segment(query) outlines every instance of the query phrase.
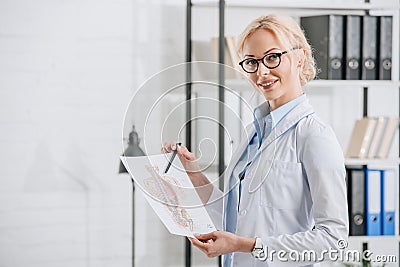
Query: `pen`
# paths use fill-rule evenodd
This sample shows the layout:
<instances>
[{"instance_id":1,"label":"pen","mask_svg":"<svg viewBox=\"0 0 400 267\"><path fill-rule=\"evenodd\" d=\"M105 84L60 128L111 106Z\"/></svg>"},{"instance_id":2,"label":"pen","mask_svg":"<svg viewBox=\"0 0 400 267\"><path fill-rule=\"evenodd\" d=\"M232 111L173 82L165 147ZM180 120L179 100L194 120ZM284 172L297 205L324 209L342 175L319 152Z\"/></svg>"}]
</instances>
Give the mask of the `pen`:
<instances>
[{"instance_id":1,"label":"pen","mask_svg":"<svg viewBox=\"0 0 400 267\"><path fill-rule=\"evenodd\" d=\"M173 152L173 153L170 160L169 161L169 162L164 172L165 173L167 173L170 167L171 166L174 159L177 153L177 147ZM183 143L178 143L175 145L179 146Z\"/></svg>"}]
</instances>

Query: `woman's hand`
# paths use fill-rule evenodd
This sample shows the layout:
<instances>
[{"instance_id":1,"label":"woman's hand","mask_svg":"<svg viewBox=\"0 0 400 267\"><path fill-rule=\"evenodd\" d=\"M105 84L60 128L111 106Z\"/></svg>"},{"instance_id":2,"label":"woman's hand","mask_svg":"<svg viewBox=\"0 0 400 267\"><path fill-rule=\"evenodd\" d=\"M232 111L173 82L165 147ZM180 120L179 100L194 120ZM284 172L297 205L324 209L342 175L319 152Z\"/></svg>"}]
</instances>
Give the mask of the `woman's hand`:
<instances>
[{"instance_id":1,"label":"woman's hand","mask_svg":"<svg viewBox=\"0 0 400 267\"><path fill-rule=\"evenodd\" d=\"M197 160L194 154L189 151L186 146L182 145L178 145L178 144L174 142L172 143L166 143L161 150L164 153L169 153L174 151L177 150L177 154L182 164L190 178L193 180L191 176L193 176L200 172L200 169L197 163Z\"/></svg>"},{"instance_id":2,"label":"woman's hand","mask_svg":"<svg viewBox=\"0 0 400 267\"><path fill-rule=\"evenodd\" d=\"M201 250L205 254L209 257L214 257L233 252L251 252L255 244L255 238L247 238L238 236L229 232L220 231L216 231L211 233L206 234L196 235L196 238L189 238L192 244Z\"/></svg>"},{"instance_id":3,"label":"woman's hand","mask_svg":"<svg viewBox=\"0 0 400 267\"><path fill-rule=\"evenodd\" d=\"M213 191L213 186L205 175L201 172L197 162L198 161L194 154L189 151L186 146L182 145L178 145L175 143L166 143L161 150L164 153L169 153L177 149L177 154L190 179L204 205L207 203Z\"/></svg>"}]
</instances>

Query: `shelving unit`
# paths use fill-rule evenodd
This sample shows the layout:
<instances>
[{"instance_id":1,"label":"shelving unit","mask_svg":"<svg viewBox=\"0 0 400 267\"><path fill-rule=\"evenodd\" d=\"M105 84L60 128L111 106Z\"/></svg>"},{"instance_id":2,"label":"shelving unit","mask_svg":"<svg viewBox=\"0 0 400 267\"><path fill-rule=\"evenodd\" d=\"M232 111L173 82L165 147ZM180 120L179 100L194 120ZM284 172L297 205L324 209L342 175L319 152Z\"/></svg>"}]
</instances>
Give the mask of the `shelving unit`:
<instances>
[{"instance_id":1,"label":"shelving unit","mask_svg":"<svg viewBox=\"0 0 400 267\"><path fill-rule=\"evenodd\" d=\"M383 1L383 3L377 3L377 1L373 3L368 3L360 1L359 3L334 1L326 2L319 2L317 6L315 1L294 1L294 0L274 2L262 1L254 1L226 0L226 7L243 8L260 8L283 9L291 9L322 10L362 10L366 11L373 10L383 10L394 9L399 8L399 3L389 3L389 1ZM192 6L213 7L218 7L220 1L207 1L196 0L192 1Z\"/></svg>"},{"instance_id":2,"label":"shelving unit","mask_svg":"<svg viewBox=\"0 0 400 267\"><path fill-rule=\"evenodd\" d=\"M400 39L399 34L400 24L400 5L399 1L369 1L338 2L332 1L318 2L306 0L307 1L286 0L273 2L267 1L250 1L228 0L215 1L187 0L187 54L186 58L187 62L192 62L192 10L193 8L218 10L218 47L219 55L218 62L223 64L225 61L224 57L225 41L225 22L226 10L232 10L235 12L246 12L249 10L260 10L265 8L265 14L277 12L297 16L329 14L333 14L344 15L348 14L357 15L386 15L393 16L392 47L392 80L314 80L307 84L304 88L317 88L323 90L326 88L336 88L345 92L354 88L362 90L363 105L362 112L362 116L369 116L368 103L368 92L370 88L378 87L391 88L398 91L400 104L400 60L398 55L400 55ZM349 166L355 165L370 166L394 166L400 169L400 158L390 158L385 160L371 159L362 160L360 159L346 159L345 164ZM380 236L376 237L364 236L351 237L352 241L363 242L363 243L382 238L386 240L395 240L400 241L399 234L399 212L397 207L396 222L396 237ZM218 83L222 86L226 85L235 88L239 88L247 83L246 81L238 79L225 79L224 69L220 67ZM225 166L224 165L224 153L220 153L218 168L221 174ZM219 132L219 151L224 151L224 137L223 133ZM190 245L186 250L186 267L191 266L190 259ZM224 92L220 87L218 98L223 104L224 100ZM191 143L191 137L192 132L190 130L186 132L187 144ZM191 114L190 101L188 105L187 118L190 122ZM223 124L224 120L223 108L219 115L220 122ZM187 99L191 99L190 83L187 92ZM398 143L398 157L400 157L400 137ZM190 81L190 69L188 71L188 81ZM244 27L248 21L244 21L242 26ZM398 107L398 115L400 118L400 108ZM397 183L400 189L400 178ZM400 202L399 196L397 202Z\"/></svg>"},{"instance_id":3,"label":"shelving unit","mask_svg":"<svg viewBox=\"0 0 400 267\"><path fill-rule=\"evenodd\" d=\"M346 158L345 160L345 164L349 166L352 165L360 166L363 165L380 166L384 167L385 166L391 166L400 165L400 158L386 159L364 159L350 158Z\"/></svg>"},{"instance_id":4,"label":"shelving unit","mask_svg":"<svg viewBox=\"0 0 400 267\"><path fill-rule=\"evenodd\" d=\"M310 82L303 87L306 88L328 88L337 87L339 91L343 89L343 90L356 87L361 88L374 86L374 87L378 86L387 87L400 87L400 81L384 80L380 80L382 81L376 80L319 80L317 79ZM247 85L247 81L239 79L230 79L225 81L225 83L235 87Z\"/></svg>"}]
</instances>

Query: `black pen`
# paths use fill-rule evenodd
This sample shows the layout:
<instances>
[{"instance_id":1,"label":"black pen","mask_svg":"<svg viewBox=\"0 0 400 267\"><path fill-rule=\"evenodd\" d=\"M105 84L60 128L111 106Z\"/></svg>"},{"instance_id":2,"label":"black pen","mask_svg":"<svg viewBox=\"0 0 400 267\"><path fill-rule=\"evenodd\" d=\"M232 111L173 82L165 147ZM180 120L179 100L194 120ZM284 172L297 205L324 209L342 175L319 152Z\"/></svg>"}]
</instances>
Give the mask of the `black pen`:
<instances>
[{"instance_id":1,"label":"black pen","mask_svg":"<svg viewBox=\"0 0 400 267\"><path fill-rule=\"evenodd\" d=\"M164 172L164 174L167 173L170 167L171 166L174 159L177 153L177 147L176 148L175 150L174 150L170 160L169 161L169 162ZM176 146L180 146L182 143L177 143Z\"/></svg>"}]
</instances>

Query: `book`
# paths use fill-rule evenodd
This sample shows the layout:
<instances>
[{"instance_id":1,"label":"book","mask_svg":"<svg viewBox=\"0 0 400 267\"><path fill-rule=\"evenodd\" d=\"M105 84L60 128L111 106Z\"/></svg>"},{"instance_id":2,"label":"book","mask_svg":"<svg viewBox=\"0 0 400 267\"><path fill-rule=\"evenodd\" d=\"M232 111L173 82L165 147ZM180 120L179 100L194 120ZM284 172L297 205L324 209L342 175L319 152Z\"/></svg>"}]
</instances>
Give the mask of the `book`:
<instances>
[{"instance_id":1,"label":"book","mask_svg":"<svg viewBox=\"0 0 400 267\"><path fill-rule=\"evenodd\" d=\"M383 159L387 158L389 153L390 149L392 143L396 132L399 126L399 121L398 117L388 117L387 122L383 131L383 134L379 146L377 154L377 158Z\"/></svg>"},{"instance_id":2,"label":"book","mask_svg":"<svg viewBox=\"0 0 400 267\"><path fill-rule=\"evenodd\" d=\"M377 156L377 152L381 142L384 128L388 119L389 118L385 117L379 116L381 117L377 117L377 121L376 125L372 138L370 146L368 150L368 158L374 158Z\"/></svg>"},{"instance_id":3,"label":"book","mask_svg":"<svg viewBox=\"0 0 400 267\"><path fill-rule=\"evenodd\" d=\"M374 132L377 121L376 118L372 118L364 117L364 118L357 120L354 125L353 129L348 146L346 157L355 158L359 158L363 159L367 157L369 148L371 143L372 136Z\"/></svg>"},{"instance_id":4,"label":"book","mask_svg":"<svg viewBox=\"0 0 400 267\"><path fill-rule=\"evenodd\" d=\"M218 80L219 48L219 41L218 37L214 37L208 40L197 40L193 41L193 50L194 60L197 61L215 62L215 67L209 67L212 65L206 64L198 64L194 70L200 72L195 74L201 79L210 80ZM228 48L225 41L224 56L225 65L230 66L224 68L225 74L225 79L237 79L238 75L237 71L233 69L232 70L233 66L230 54L229 53Z\"/></svg>"}]
</instances>

